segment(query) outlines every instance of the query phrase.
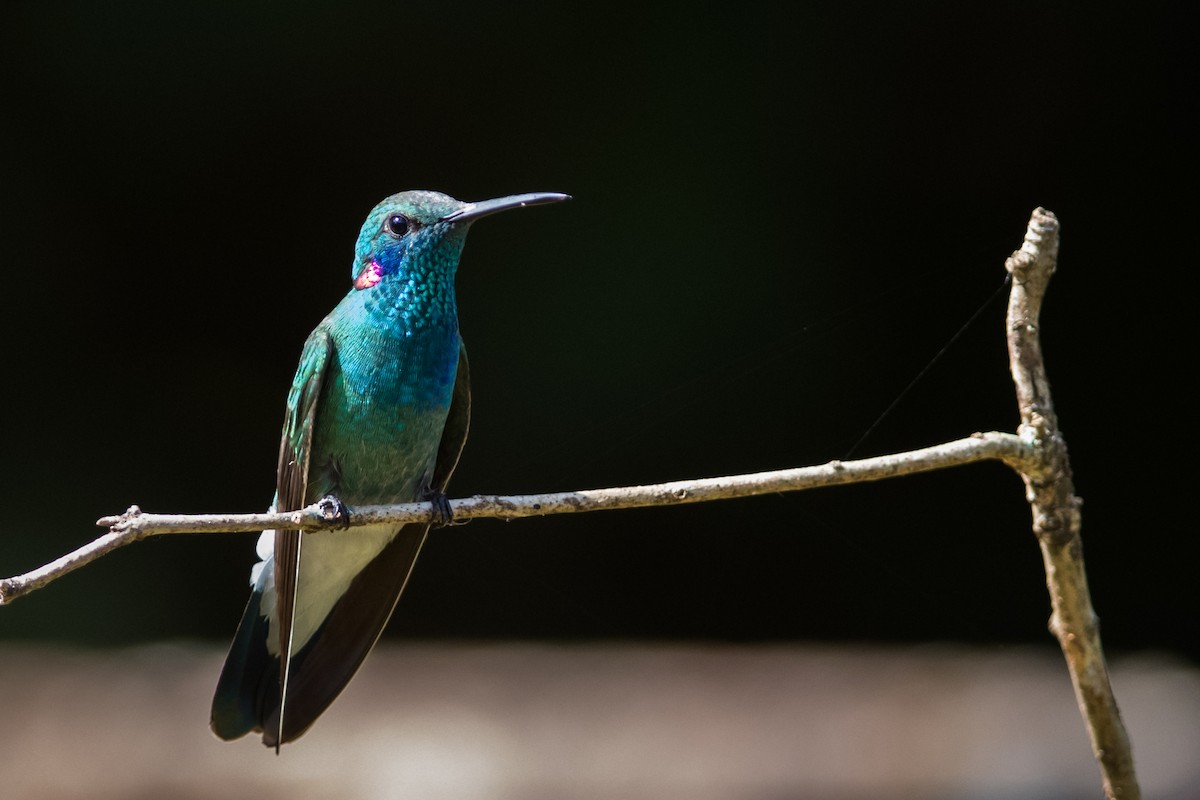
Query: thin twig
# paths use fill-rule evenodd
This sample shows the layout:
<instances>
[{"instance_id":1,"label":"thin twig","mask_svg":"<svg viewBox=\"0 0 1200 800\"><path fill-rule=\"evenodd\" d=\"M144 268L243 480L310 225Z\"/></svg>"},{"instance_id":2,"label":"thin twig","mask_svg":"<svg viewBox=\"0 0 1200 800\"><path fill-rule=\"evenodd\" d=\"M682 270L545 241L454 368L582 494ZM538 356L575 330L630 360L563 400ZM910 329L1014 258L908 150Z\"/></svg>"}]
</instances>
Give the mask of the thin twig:
<instances>
[{"instance_id":1,"label":"thin twig","mask_svg":"<svg viewBox=\"0 0 1200 800\"><path fill-rule=\"evenodd\" d=\"M566 513L694 503L884 479L988 460L999 460L1013 467L1032 463L1030 447L1014 434L992 432L919 450L859 460L768 472L649 485L518 496L483 495L449 501L455 519L496 518L505 519ZM96 523L110 531L92 542L44 566L24 574L0 580L0 605L36 590L119 547L156 535L191 533L256 532L281 526L310 532L337 529L343 524L318 503L295 512L247 514L177 515L143 513L136 505L123 514L101 518ZM388 523L397 524L434 519L431 503L423 502L408 504L352 507L351 527Z\"/></svg>"},{"instance_id":2,"label":"thin twig","mask_svg":"<svg viewBox=\"0 0 1200 800\"><path fill-rule=\"evenodd\" d=\"M1025 482L1033 517L1033 528L1041 548L1052 607L1050 629L1059 640L1102 776L1106 796L1111 800L1137 800L1141 794L1136 780L1130 743L1113 694L1101 644L1097 619L1091 603L1082 551L1080 501L1075 495L1066 444L1058 427L1043 359L1038 326L1040 309L1049 280L1056 267L1060 228L1055 215L1038 207L1032 214L1022 247L1007 260L1006 267L1014 279L1007 316L1007 336L1010 364L1022 421L1017 432L1039 456L1031 465L1016 468Z\"/></svg>"}]
</instances>

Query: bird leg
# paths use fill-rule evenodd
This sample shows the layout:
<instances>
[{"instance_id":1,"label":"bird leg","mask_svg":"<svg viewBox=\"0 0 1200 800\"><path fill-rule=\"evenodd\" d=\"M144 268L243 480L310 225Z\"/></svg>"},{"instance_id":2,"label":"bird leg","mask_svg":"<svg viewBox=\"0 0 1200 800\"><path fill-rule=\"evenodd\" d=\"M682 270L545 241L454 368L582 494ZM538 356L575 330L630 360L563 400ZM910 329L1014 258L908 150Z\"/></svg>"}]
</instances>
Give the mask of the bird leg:
<instances>
[{"instance_id":1,"label":"bird leg","mask_svg":"<svg viewBox=\"0 0 1200 800\"><path fill-rule=\"evenodd\" d=\"M448 498L445 493L427 486L420 492L420 500L432 503L433 508L432 515L432 524L439 528L448 526L453 523L453 512Z\"/></svg>"},{"instance_id":2,"label":"bird leg","mask_svg":"<svg viewBox=\"0 0 1200 800\"><path fill-rule=\"evenodd\" d=\"M351 511L337 496L330 494L320 499L317 504L320 511L327 520L339 523L338 530L345 530L350 527Z\"/></svg>"}]
</instances>

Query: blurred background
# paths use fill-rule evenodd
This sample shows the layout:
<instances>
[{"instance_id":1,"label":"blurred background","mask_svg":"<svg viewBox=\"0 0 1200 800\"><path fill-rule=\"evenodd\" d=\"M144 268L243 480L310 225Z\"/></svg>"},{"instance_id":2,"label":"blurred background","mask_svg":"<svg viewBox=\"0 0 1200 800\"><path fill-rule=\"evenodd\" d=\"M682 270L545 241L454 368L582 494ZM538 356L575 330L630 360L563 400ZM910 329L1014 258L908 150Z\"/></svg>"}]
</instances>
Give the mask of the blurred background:
<instances>
[{"instance_id":1,"label":"blurred background","mask_svg":"<svg viewBox=\"0 0 1200 800\"><path fill-rule=\"evenodd\" d=\"M305 336L348 290L353 242L366 212L386 194L426 187L471 200L534 190L571 192L575 202L491 219L473 229L458 276L461 325L471 356L476 416L451 494L554 491L759 471L914 448L1018 423L1003 341L1003 264L1038 204L1060 215L1063 249L1042 322L1048 368L1082 498L1088 572L1108 651L1137 699L1136 754L1161 797L1198 797L1200 632L1193 575L1200 543L1181 507L1193 477L1169 466L1187 449L1192 397L1178 371L1194 360L1191 228L1195 218L1194 75L1180 7L1085 13L1019 4L699 6L457 3L452 6L354 3L15 3L0 34L6 146L0 149L0 258L5 266L4 517L0 522L0 574L25 572L94 537L93 519L136 504L156 512L256 511L270 503L284 398ZM330 783L353 797L433 795L438 781L484 752L526 777L450 786L444 796L571 797L574 756L549 753L529 731L601 751L609 784L582 782L579 796L791 796L1006 796L1074 795L1034 758L979 769L924 742L908 725L927 711L949 708L932 741L959 742L991 714L971 691L1001 692L994 708L1040 709L1041 685L1064 715L1043 726L1018 713L973 753L1032 734L1074 747L1079 796L1098 796L1098 781L1047 623L1049 601L1019 479L994 464L898 481L690 507L472 524L433 534L364 684L410 688L424 674L459 704L461 683L436 682L441 673L495 688L495 736L528 741L528 756L506 758L457 729L420 769L397 783L377 771L383 761L425 751L390 728L414 720L378 707L359 681L297 747L331 758ZM0 778L32 797L95 795L119 772L118 797L209 797L204 777L224 763L234 793L291 790L316 759L269 759L257 744L219 745L205 731L208 694L246 598L254 536L166 537L117 552L0 612L0 674L9 731L29 728L99 759L80 788L33 767L47 751L32 734L0 761ZM645 723L722 730L750 752L782 735L754 711L796 702L796 752L853 735L847 709L897 735L845 751L844 783L812 777L833 754L776 776L727 750L728 782L662 757L659 771L623 768L644 727L595 723L605 688L659 701ZM842 674L847 698L910 691L898 675L956 675L909 704L833 702L820 686ZM114 770L147 736L163 748L145 770ZM535 676L576 676L571 690L543 697L526 685ZM773 691L723 697L721 688L741 682ZM883 771L879 783L859 784L865 759ZM670 692L690 674L713 691ZM548 762L573 764L564 778L540 773ZM906 769L937 784L899 782Z\"/></svg>"}]
</instances>

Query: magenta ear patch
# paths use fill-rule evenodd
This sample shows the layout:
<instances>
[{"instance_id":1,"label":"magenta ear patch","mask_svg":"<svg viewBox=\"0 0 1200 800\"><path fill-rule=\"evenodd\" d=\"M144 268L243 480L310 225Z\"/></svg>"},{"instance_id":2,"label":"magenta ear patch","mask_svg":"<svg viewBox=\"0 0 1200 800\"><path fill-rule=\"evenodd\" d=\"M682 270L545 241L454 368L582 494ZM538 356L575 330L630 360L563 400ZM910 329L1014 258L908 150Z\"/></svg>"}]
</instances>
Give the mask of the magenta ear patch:
<instances>
[{"instance_id":1,"label":"magenta ear patch","mask_svg":"<svg viewBox=\"0 0 1200 800\"><path fill-rule=\"evenodd\" d=\"M353 285L356 290L362 290L370 288L376 285L382 280L383 274L383 267L377 262L373 258L357 277Z\"/></svg>"}]
</instances>

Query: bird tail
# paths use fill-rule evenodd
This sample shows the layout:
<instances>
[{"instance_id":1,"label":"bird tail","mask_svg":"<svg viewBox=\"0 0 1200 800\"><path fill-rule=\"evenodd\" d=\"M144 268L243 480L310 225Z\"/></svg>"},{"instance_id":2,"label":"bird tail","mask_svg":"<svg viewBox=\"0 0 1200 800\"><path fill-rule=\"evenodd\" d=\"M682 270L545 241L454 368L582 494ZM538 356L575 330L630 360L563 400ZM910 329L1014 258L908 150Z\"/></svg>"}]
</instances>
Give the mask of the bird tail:
<instances>
[{"instance_id":1,"label":"bird tail","mask_svg":"<svg viewBox=\"0 0 1200 800\"><path fill-rule=\"evenodd\" d=\"M260 579L248 603L217 686L212 706L211 727L216 736L230 741L252 732L263 732L263 744L272 747L295 740L305 732L344 689L382 633L405 586L428 531L428 524L404 525L378 555L358 574L311 639L292 655L282 736L279 732L279 657L268 653L269 622L262 612L263 590Z\"/></svg>"}]
</instances>

